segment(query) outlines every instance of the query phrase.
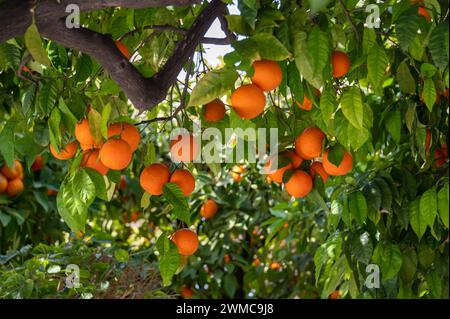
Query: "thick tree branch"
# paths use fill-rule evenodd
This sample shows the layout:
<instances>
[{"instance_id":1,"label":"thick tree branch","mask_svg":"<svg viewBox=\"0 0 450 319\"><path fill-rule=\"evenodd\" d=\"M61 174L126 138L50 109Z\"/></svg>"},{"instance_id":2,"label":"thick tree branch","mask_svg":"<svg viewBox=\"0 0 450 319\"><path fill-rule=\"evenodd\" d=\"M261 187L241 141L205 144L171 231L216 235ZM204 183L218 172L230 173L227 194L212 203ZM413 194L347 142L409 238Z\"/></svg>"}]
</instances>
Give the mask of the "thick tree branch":
<instances>
[{"instance_id":1,"label":"thick tree branch","mask_svg":"<svg viewBox=\"0 0 450 319\"><path fill-rule=\"evenodd\" d=\"M195 3L198 1L178 0L126 0L97 1L77 0L60 0L59 4L54 0L40 0L35 10L35 20L40 33L45 37L66 47L75 49L91 56L109 73L112 79L118 83L134 106L141 110L150 109L165 99L169 89L175 82L184 65L195 52L196 48L204 38L205 33L216 18L224 14L227 5L220 0L213 0L205 6L204 10L198 16L190 29L185 32L185 36L178 44L164 67L154 76L150 78L143 77L139 72L120 52L109 35L103 35L84 28L70 29L65 26L65 3L78 3L83 10L92 10L119 5L136 8L160 5L178 5ZM0 6L0 43L10 38L22 35L31 23L31 1L25 0L18 3L14 0L8 0L4 5ZM217 43L225 39L212 39L212 41Z\"/></svg>"}]
</instances>

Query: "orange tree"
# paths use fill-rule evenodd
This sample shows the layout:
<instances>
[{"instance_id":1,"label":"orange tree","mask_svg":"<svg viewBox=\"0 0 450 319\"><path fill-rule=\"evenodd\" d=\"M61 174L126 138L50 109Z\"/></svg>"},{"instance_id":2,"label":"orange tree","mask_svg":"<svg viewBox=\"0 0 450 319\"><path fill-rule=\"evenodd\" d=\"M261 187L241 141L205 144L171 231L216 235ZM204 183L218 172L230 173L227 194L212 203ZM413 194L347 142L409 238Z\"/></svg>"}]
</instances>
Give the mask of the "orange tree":
<instances>
[{"instance_id":1,"label":"orange tree","mask_svg":"<svg viewBox=\"0 0 450 319\"><path fill-rule=\"evenodd\" d=\"M2 290L1 296L35 297L52 295L43 276L29 276L40 267L19 276L12 271L30 253L27 245L36 245L34 256L43 250L76 254L59 245L78 243L94 250L105 245L117 262L128 263L136 256L159 268L164 292L181 292L183 297L418 298L448 298L448 77L448 1L386 1L381 4L353 0L285 1L244 0L203 2L186 0L134 1L18 1L0 0L0 244L3 287L20 287L17 294ZM204 130L277 128L278 164L272 158L255 162L249 157L234 163L192 161L202 149L190 133L179 134L171 141L169 135L177 127L193 133L198 120ZM223 57L222 65L213 69L205 57L205 44L230 45L234 49ZM205 33L217 18L225 37L207 38ZM258 139L249 135L230 144L231 148L244 140L250 153ZM68 294L71 298L100 288L85 283L85 288ZM62 272L60 262L53 272ZM52 259L42 266L51 267Z\"/></svg>"}]
</instances>

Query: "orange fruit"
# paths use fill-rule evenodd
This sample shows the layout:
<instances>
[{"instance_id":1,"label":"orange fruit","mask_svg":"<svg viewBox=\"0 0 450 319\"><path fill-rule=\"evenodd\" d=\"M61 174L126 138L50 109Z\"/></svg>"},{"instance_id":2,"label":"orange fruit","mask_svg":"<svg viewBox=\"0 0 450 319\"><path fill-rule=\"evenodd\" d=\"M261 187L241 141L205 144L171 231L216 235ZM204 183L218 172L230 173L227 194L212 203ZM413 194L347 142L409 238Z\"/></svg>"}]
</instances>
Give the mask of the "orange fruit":
<instances>
[{"instance_id":1,"label":"orange fruit","mask_svg":"<svg viewBox=\"0 0 450 319\"><path fill-rule=\"evenodd\" d=\"M196 233L189 229L180 229L173 234L172 239L172 240L178 248L179 255L180 254L185 256L189 256L195 253L198 248L199 244L198 237Z\"/></svg>"},{"instance_id":2,"label":"orange fruit","mask_svg":"<svg viewBox=\"0 0 450 319\"><path fill-rule=\"evenodd\" d=\"M231 259L229 255L230 254L225 254L224 256L224 260L225 264L229 264Z\"/></svg>"},{"instance_id":3,"label":"orange fruit","mask_svg":"<svg viewBox=\"0 0 450 319\"><path fill-rule=\"evenodd\" d=\"M75 136L79 143L84 147L89 147L91 144L95 149L95 144L94 139L91 132L88 119L86 118L85 118L79 122L75 127Z\"/></svg>"},{"instance_id":4,"label":"orange fruit","mask_svg":"<svg viewBox=\"0 0 450 319\"><path fill-rule=\"evenodd\" d=\"M348 152L346 151L344 152L344 156L342 162L337 166L331 163L328 159L329 149L327 149L323 155L322 163L325 171L328 175L336 176L340 176L345 175L349 172L351 171L353 163L353 159L352 155Z\"/></svg>"},{"instance_id":5,"label":"orange fruit","mask_svg":"<svg viewBox=\"0 0 450 319\"><path fill-rule=\"evenodd\" d=\"M201 207L200 211L200 215L206 219L210 219L211 218L216 214L219 208L218 204L212 199L208 199Z\"/></svg>"},{"instance_id":6,"label":"orange fruit","mask_svg":"<svg viewBox=\"0 0 450 319\"><path fill-rule=\"evenodd\" d=\"M330 294L329 299L339 299L340 295L340 291L336 290L337 291L334 291Z\"/></svg>"},{"instance_id":7,"label":"orange fruit","mask_svg":"<svg viewBox=\"0 0 450 319\"><path fill-rule=\"evenodd\" d=\"M313 105L312 101L305 96L304 97L302 104L297 101L295 101L298 107L304 110L308 111L312 109Z\"/></svg>"},{"instance_id":8,"label":"orange fruit","mask_svg":"<svg viewBox=\"0 0 450 319\"><path fill-rule=\"evenodd\" d=\"M83 153L83 158L82 162L80 166L90 168L95 170L103 176L106 175L109 170L109 168L107 167L100 161L99 156L99 150L94 150L90 151L87 151Z\"/></svg>"},{"instance_id":9,"label":"orange fruit","mask_svg":"<svg viewBox=\"0 0 450 319\"><path fill-rule=\"evenodd\" d=\"M264 167L264 169L266 173L271 179L272 180L280 185L283 181L283 176L286 171L293 168L293 167L292 163L288 163L288 164L282 167L273 167L274 166L273 162L275 158L272 156L266 163ZM283 159L279 158L278 159L278 165L280 166L280 161Z\"/></svg>"},{"instance_id":10,"label":"orange fruit","mask_svg":"<svg viewBox=\"0 0 450 319\"><path fill-rule=\"evenodd\" d=\"M128 214L125 212L123 215L123 219L125 223L132 222L136 222L141 214L143 214L139 211L135 212L134 212L130 214L130 221L128 221Z\"/></svg>"},{"instance_id":11,"label":"orange fruit","mask_svg":"<svg viewBox=\"0 0 450 319\"><path fill-rule=\"evenodd\" d=\"M217 122L223 119L226 111L224 103L219 99L217 99L209 103L204 106L204 116L205 120L212 122Z\"/></svg>"},{"instance_id":12,"label":"orange fruit","mask_svg":"<svg viewBox=\"0 0 450 319\"><path fill-rule=\"evenodd\" d=\"M45 164L44 165L44 161L42 155L36 155L35 159L32 165L31 166L31 170L34 171L41 171Z\"/></svg>"},{"instance_id":13,"label":"orange fruit","mask_svg":"<svg viewBox=\"0 0 450 319\"><path fill-rule=\"evenodd\" d=\"M21 164L18 160L15 160L12 167L10 167L5 163L1 170L1 172L6 178L11 179L15 179L20 177L22 171L23 174L23 168Z\"/></svg>"},{"instance_id":14,"label":"orange fruit","mask_svg":"<svg viewBox=\"0 0 450 319\"><path fill-rule=\"evenodd\" d=\"M125 190L127 186L127 182L126 179L124 175L121 175L119 186L119 189L123 191Z\"/></svg>"},{"instance_id":15,"label":"orange fruit","mask_svg":"<svg viewBox=\"0 0 450 319\"><path fill-rule=\"evenodd\" d=\"M447 147L446 145L442 145L440 148L436 148L435 151L434 156L436 164L439 167L445 164L445 163L448 158L448 152Z\"/></svg>"},{"instance_id":16,"label":"orange fruit","mask_svg":"<svg viewBox=\"0 0 450 319\"><path fill-rule=\"evenodd\" d=\"M326 182L328 178L328 174L324 170L322 162L318 162L318 161L311 164L310 169L311 177L314 178L315 174L317 174L322 178L323 182Z\"/></svg>"},{"instance_id":17,"label":"orange fruit","mask_svg":"<svg viewBox=\"0 0 450 319\"><path fill-rule=\"evenodd\" d=\"M116 139L112 138L107 141L101 148L99 153L101 162L107 167L114 170L121 170L126 168L130 164L133 154L131 148L128 143L121 139Z\"/></svg>"},{"instance_id":18,"label":"orange fruit","mask_svg":"<svg viewBox=\"0 0 450 319\"><path fill-rule=\"evenodd\" d=\"M7 190L8 182L7 178L2 174L0 172L0 193L2 193L6 191Z\"/></svg>"},{"instance_id":19,"label":"orange fruit","mask_svg":"<svg viewBox=\"0 0 450 319\"><path fill-rule=\"evenodd\" d=\"M23 192L24 188L24 185L21 179L20 178L16 178L9 181L8 184L6 191L9 196L12 197L19 195Z\"/></svg>"},{"instance_id":20,"label":"orange fruit","mask_svg":"<svg viewBox=\"0 0 450 319\"><path fill-rule=\"evenodd\" d=\"M296 152L292 151L285 151L287 152L283 152L282 155L288 157L290 160L291 158L292 167L294 168L298 168L301 164L303 161L303 159L299 156L298 156Z\"/></svg>"},{"instance_id":21,"label":"orange fruit","mask_svg":"<svg viewBox=\"0 0 450 319\"><path fill-rule=\"evenodd\" d=\"M281 264L277 262L272 262L269 267L271 268L269 269L276 270L277 270L281 268Z\"/></svg>"},{"instance_id":22,"label":"orange fruit","mask_svg":"<svg viewBox=\"0 0 450 319\"><path fill-rule=\"evenodd\" d=\"M53 156L58 159L61 160L67 160L73 158L77 150L78 146L77 142L73 140L73 142L68 143L64 148L60 150L60 154L55 150L51 144L50 145L50 150Z\"/></svg>"},{"instance_id":23,"label":"orange fruit","mask_svg":"<svg viewBox=\"0 0 450 319\"><path fill-rule=\"evenodd\" d=\"M293 174L289 180L285 185L285 188L288 193L289 194L294 197L297 198L303 197L309 194L312 189L313 185L312 179L310 175L305 172L301 170L296 170Z\"/></svg>"},{"instance_id":24,"label":"orange fruit","mask_svg":"<svg viewBox=\"0 0 450 319\"><path fill-rule=\"evenodd\" d=\"M343 76L347 74L350 68L351 63L349 58L347 54L343 52L339 51L334 51L332 54L332 61L333 77L338 78Z\"/></svg>"},{"instance_id":25,"label":"orange fruit","mask_svg":"<svg viewBox=\"0 0 450 319\"><path fill-rule=\"evenodd\" d=\"M322 144L324 137L325 139L325 135L319 128L311 127L306 129L296 138L295 143L295 150L298 155L302 158L306 160L310 160L320 156L322 149Z\"/></svg>"},{"instance_id":26,"label":"orange fruit","mask_svg":"<svg viewBox=\"0 0 450 319\"><path fill-rule=\"evenodd\" d=\"M108 127L108 139L116 135L129 144L133 152L137 149L141 140L141 137L139 132L135 126L128 123L125 122L121 123L117 123L113 124Z\"/></svg>"},{"instance_id":27,"label":"orange fruit","mask_svg":"<svg viewBox=\"0 0 450 319\"><path fill-rule=\"evenodd\" d=\"M198 157L199 150L199 146L196 140L192 134L187 133L180 134L170 141L170 150L172 158L175 162L191 162Z\"/></svg>"},{"instance_id":28,"label":"orange fruit","mask_svg":"<svg viewBox=\"0 0 450 319\"><path fill-rule=\"evenodd\" d=\"M252 263L254 267L255 266L256 267L260 265L260 262L258 258L255 258Z\"/></svg>"},{"instance_id":29,"label":"orange fruit","mask_svg":"<svg viewBox=\"0 0 450 319\"><path fill-rule=\"evenodd\" d=\"M254 73L251 79L253 84L254 84L264 91L270 91L275 89L279 86L282 81L282 71L279 65L276 61L265 60L254 61L253 65Z\"/></svg>"},{"instance_id":30,"label":"orange fruit","mask_svg":"<svg viewBox=\"0 0 450 319\"><path fill-rule=\"evenodd\" d=\"M263 91L258 87L252 84L248 84L240 87L233 92L231 96L231 104L234 110L241 118L246 119L252 119L260 115L264 110L266 102L266 98Z\"/></svg>"},{"instance_id":31,"label":"orange fruit","mask_svg":"<svg viewBox=\"0 0 450 319\"><path fill-rule=\"evenodd\" d=\"M171 176L169 181L178 185L182 191L185 196L188 196L194 191L195 187L195 180L193 176L189 170L183 169L176 169Z\"/></svg>"},{"instance_id":32,"label":"orange fruit","mask_svg":"<svg viewBox=\"0 0 450 319\"><path fill-rule=\"evenodd\" d=\"M131 57L131 55L128 49L122 42L118 41L114 41L114 42L116 46L123 55L129 60Z\"/></svg>"},{"instance_id":33,"label":"orange fruit","mask_svg":"<svg viewBox=\"0 0 450 319\"><path fill-rule=\"evenodd\" d=\"M180 290L180 294L184 299L188 299L192 297L194 293L192 289L186 286L182 286Z\"/></svg>"},{"instance_id":34,"label":"orange fruit","mask_svg":"<svg viewBox=\"0 0 450 319\"><path fill-rule=\"evenodd\" d=\"M163 188L164 184L168 182L170 176L169 172L169 168L164 164L154 163L147 167L143 170L140 176L140 184L143 189L148 193L152 195L161 195L163 192Z\"/></svg>"},{"instance_id":35,"label":"orange fruit","mask_svg":"<svg viewBox=\"0 0 450 319\"><path fill-rule=\"evenodd\" d=\"M47 190L47 194L48 196L57 195L58 192L56 190L49 188Z\"/></svg>"},{"instance_id":36,"label":"orange fruit","mask_svg":"<svg viewBox=\"0 0 450 319\"><path fill-rule=\"evenodd\" d=\"M245 173L246 169L241 165L234 165L231 171L231 175L234 181L237 182L239 182L243 179L242 174Z\"/></svg>"},{"instance_id":37,"label":"orange fruit","mask_svg":"<svg viewBox=\"0 0 450 319\"><path fill-rule=\"evenodd\" d=\"M426 8L421 6L421 7L418 8L418 15L421 16L425 17L427 21L431 21L431 17L426 9Z\"/></svg>"}]
</instances>

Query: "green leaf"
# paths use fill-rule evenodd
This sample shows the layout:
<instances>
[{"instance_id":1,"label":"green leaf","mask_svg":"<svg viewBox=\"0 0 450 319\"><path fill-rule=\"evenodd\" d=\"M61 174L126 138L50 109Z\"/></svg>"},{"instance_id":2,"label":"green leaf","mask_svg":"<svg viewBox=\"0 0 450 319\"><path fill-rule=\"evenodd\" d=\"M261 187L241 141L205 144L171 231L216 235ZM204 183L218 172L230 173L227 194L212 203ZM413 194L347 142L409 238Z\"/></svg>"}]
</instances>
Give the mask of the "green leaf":
<instances>
[{"instance_id":1,"label":"green leaf","mask_svg":"<svg viewBox=\"0 0 450 319\"><path fill-rule=\"evenodd\" d=\"M417 31L419 27L419 17L417 13L417 6L413 6L402 13L398 18L396 25L396 31L400 46L404 51L408 51L410 45L417 35Z\"/></svg>"},{"instance_id":2,"label":"green leaf","mask_svg":"<svg viewBox=\"0 0 450 319\"><path fill-rule=\"evenodd\" d=\"M73 232L83 231L84 233L86 223L88 207L91 204L95 197L95 186L94 184L85 170L78 170L73 175L69 175L63 182L60 187L57 197L57 207L60 215Z\"/></svg>"},{"instance_id":3,"label":"green leaf","mask_svg":"<svg viewBox=\"0 0 450 319\"><path fill-rule=\"evenodd\" d=\"M100 128L101 134L106 140L108 137L108 123L112 109L111 103L108 103L103 107L101 115L101 119Z\"/></svg>"},{"instance_id":4,"label":"green leaf","mask_svg":"<svg viewBox=\"0 0 450 319\"><path fill-rule=\"evenodd\" d=\"M331 53L328 36L325 32L321 31L319 27L315 26L309 35L307 44L310 54L315 58L312 60L313 64L313 71L316 73L321 73L325 67L329 62L329 58Z\"/></svg>"},{"instance_id":5,"label":"green leaf","mask_svg":"<svg viewBox=\"0 0 450 319\"><path fill-rule=\"evenodd\" d=\"M255 44L258 51L261 59L266 59L276 61L282 61L290 57L291 54L285 47L276 37L269 33L259 33L251 37L252 42Z\"/></svg>"},{"instance_id":6,"label":"green leaf","mask_svg":"<svg viewBox=\"0 0 450 319\"><path fill-rule=\"evenodd\" d=\"M423 236L426 230L427 226L427 222L425 216L422 215L420 209L420 203L419 199L417 199L410 203L409 208L409 220L412 228L420 240Z\"/></svg>"},{"instance_id":7,"label":"green leaf","mask_svg":"<svg viewBox=\"0 0 450 319\"><path fill-rule=\"evenodd\" d=\"M367 232L357 232L357 233L349 235L348 243L350 248L350 252L352 256L353 256L359 261L365 264L369 263L372 256L373 250L373 245L370 236Z\"/></svg>"},{"instance_id":8,"label":"green leaf","mask_svg":"<svg viewBox=\"0 0 450 319\"><path fill-rule=\"evenodd\" d=\"M235 276L231 274L226 274L224 277L223 282L223 286L225 291L229 298L234 298L235 294L236 291L239 286L239 285Z\"/></svg>"},{"instance_id":9,"label":"green leaf","mask_svg":"<svg viewBox=\"0 0 450 319\"><path fill-rule=\"evenodd\" d=\"M6 69L9 65L12 69L16 70L19 65L20 65L21 57L21 52L18 46L8 43L4 43L0 44L0 70Z\"/></svg>"},{"instance_id":10,"label":"green leaf","mask_svg":"<svg viewBox=\"0 0 450 319\"><path fill-rule=\"evenodd\" d=\"M383 283L390 279L394 277L400 270L402 265L402 254L399 247L397 245L383 242L380 242L376 247L372 258L375 263L379 265Z\"/></svg>"},{"instance_id":11,"label":"green leaf","mask_svg":"<svg viewBox=\"0 0 450 319\"><path fill-rule=\"evenodd\" d=\"M304 97L304 90L303 85L301 81L300 74L295 64L295 63L290 62L287 68L287 78L288 76L287 82L293 96L297 101L302 101Z\"/></svg>"},{"instance_id":12,"label":"green leaf","mask_svg":"<svg viewBox=\"0 0 450 319\"><path fill-rule=\"evenodd\" d=\"M401 129L402 123L401 116L399 108L395 107L389 111L389 112L386 117L384 122L386 129L391 135L395 142L398 143L400 142L401 134Z\"/></svg>"},{"instance_id":13,"label":"green leaf","mask_svg":"<svg viewBox=\"0 0 450 319\"><path fill-rule=\"evenodd\" d=\"M361 93L358 87L352 86L343 92L340 102L343 114L353 126L359 129L363 127L363 106L362 102Z\"/></svg>"},{"instance_id":14,"label":"green leaf","mask_svg":"<svg viewBox=\"0 0 450 319\"><path fill-rule=\"evenodd\" d=\"M364 28L363 35L363 52L364 54L368 54L370 51L373 45L376 44L376 34L373 28Z\"/></svg>"},{"instance_id":15,"label":"green leaf","mask_svg":"<svg viewBox=\"0 0 450 319\"><path fill-rule=\"evenodd\" d=\"M409 248L402 252L403 256L403 261L402 266L400 272L400 278L406 283L410 282L412 281L417 270L418 260L417 254L415 250L413 248Z\"/></svg>"},{"instance_id":16,"label":"green leaf","mask_svg":"<svg viewBox=\"0 0 450 319\"><path fill-rule=\"evenodd\" d=\"M62 119L64 123L65 128L71 133L73 134L77 121L76 117L74 115L71 111L67 106L63 98L61 97L60 97L58 106L61 113Z\"/></svg>"},{"instance_id":17,"label":"green leaf","mask_svg":"<svg viewBox=\"0 0 450 319\"><path fill-rule=\"evenodd\" d=\"M50 141L52 146L58 151L60 150L61 142L62 137L61 136L60 126L61 122L61 114L58 108L54 108L52 112L48 121L49 131Z\"/></svg>"},{"instance_id":18,"label":"green leaf","mask_svg":"<svg viewBox=\"0 0 450 319\"><path fill-rule=\"evenodd\" d=\"M438 26L434 29L430 37L428 46L432 57L434 62L439 68L444 69L448 65L449 57L449 36L448 23L443 22Z\"/></svg>"},{"instance_id":19,"label":"green leaf","mask_svg":"<svg viewBox=\"0 0 450 319\"><path fill-rule=\"evenodd\" d=\"M323 81L322 74L314 72L314 67L315 65L314 58L309 51L306 40L307 36L305 32L297 32L293 34L294 51L295 57L295 62L298 69L301 74L313 87L318 88L322 87Z\"/></svg>"},{"instance_id":20,"label":"green leaf","mask_svg":"<svg viewBox=\"0 0 450 319\"><path fill-rule=\"evenodd\" d=\"M107 201L109 200L106 187L105 178L100 173L95 170L88 168L83 169L88 173L89 176L93 183L94 183L96 192L96 196L101 199Z\"/></svg>"},{"instance_id":21,"label":"green leaf","mask_svg":"<svg viewBox=\"0 0 450 319\"><path fill-rule=\"evenodd\" d=\"M336 104L336 94L332 86L326 86L322 93L320 100L320 108L322 116L322 118L326 123L331 120L331 119L333 115L336 110L337 105Z\"/></svg>"},{"instance_id":22,"label":"green leaf","mask_svg":"<svg viewBox=\"0 0 450 319\"><path fill-rule=\"evenodd\" d=\"M189 100L189 106L203 105L215 99L220 97L228 91L234 88L234 84L238 77L238 73L234 69L227 67L221 69L212 71L206 74L197 84L193 90L191 96Z\"/></svg>"},{"instance_id":23,"label":"green leaf","mask_svg":"<svg viewBox=\"0 0 450 319\"><path fill-rule=\"evenodd\" d=\"M328 158L328 159L333 165L338 166L339 166L344 158L344 154L345 150L344 149L341 145L337 144L329 149Z\"/></svg>"},{"instance_id":24,"label":"green leaf","mask_svg":"<svg viewBox=\"0 0 450 319\"><path fill-rule=\"evenodd\" d=\"M39 91L38 100L39 114L47 116L52 111L56 103L57 99L57 93L54 84L51 82L47 83L46 83L41 86Z\"/></svg>"},{"instance_id":25,"label":"green leaf","mask_svg":"<svg viewBox=\"0 0 450 319\"><path fill-rule=\"evenodd\" d=\"M146 144L146 151L144 161L144 165L147 166L155 162L156 160L156 152L154 144L149 140L148 140Z\"/></svg>"},{"instance_id":26,"label":"green leaf","mask_svg":"<svg viewBox=\"0 0 450 319\"><path fill-rule=\"evenodd\" d=\"M141 198L140 205L141 208L145 209L149 207L151 202L151 194L150 194L145 191Z\"/></svg>"},{"instance_id":27,"label":"green leaf","mask_svg":"<svg viewBox=\"0 0 450 319\"><path fill-rule=\"evenodd\" d=\"M351 214L353 218L359 225L363 225L365 222L367 218L367 203L365 198L362 192L358 191L349 195L348 201L349 201L348 205L350 213Z\"/></svg>"},{"instance_id":28,"label":"green leaf","mask_svg":"<svg viewBox=\"0 0 450 319\"><path fill-rule=\"evenodd\" d=\"M245 20L241 15L226 15L225 17L227 21L229 30L235 33L248 36L252 33L252 30Z\"/></svg>"},{"instance_id":29,"label":"green leaf","mask_svg":"<svg viewBox=\"0 0 450 319\"><path fill-rule=\"evenodd\" d=\"M437 70L435 66L429 63L423 63L420 68L421 74L422 75L429 78L433 77Z\"/></svg>"},{"instance_id":30,"label":"green leaf","mask_svg":"<svg viewBox=\"0 0 450 319\"><path fill-rule=\"evenodd\" d=\"M14 131L13 126L9 125L6 125L0 133L0 153L3 157L6 163L9 167L12 167L15 159L14 135Z\"/></svg>"},{"instance_id":31,"label":"green leaf","mask_svg":"<svg viewBox=\"0 0 450 319\"><path fill-rule=\"evenodd\" d=\"M25 44L32 57L38 62L48 67L51 67L51 63L49 59L47 54L43 48L41 38L37 28L36 24L32 23L25 32L24 37Z\"/></svg>"},{"instance_id":32,"label":"green leaf","mask_svg":"<svg viewBox=\"0 0 450 319\"><path fill-rule=\"evenodd\" d=\"M397 70L397 80L402 91L407 94L414 94L416 91L416 83L411 73L407 63L407 59L405 59L405 60L401 62Z\"/></svg>"},{"instance_id":33,"label":"green leaf","mask_svg":"<svg viewBox=\"0 0 450 319\"><path fill-rule=\"evenodd\" d=\"M423 193L420 199L420 203L419 207L420 211L420 215L423 217L423 221L431 228L433 228L434 222L437 215L438 214L437 209L437 197L436 190L433 186L433 188L429 189Z\"/></svg>"},{"instance_id":34,"label":"green leaf","mask_svg":"<svg viewBox=\"0 0 450 319\"><path fill-rule=\"evenodd\" d=\"M102 141L102 116L99 112L92 108L88 114L88 119L90 131L94 140L95 145L100 145Z\"/></svg>"},{"instance_id":35,"label":"green leaf","mask_svg":"<svg viewBox=\"0 0 450 319\"><path fill-rule=\"evenodd\" d=\"M449 185L447 182L440 190L437 195L439 215L443 223L448 230L449 226Z\"/></svg>"},{"instance_id":36,"label":"green leaf","mask_svg":"<svg viewBox=\"0 0 450 319\"><path fill-rule=\"evenodd\" d=\"M368 75L368 79L372 84L376 93L379 95L382 95L382 85L389 62L384 49L380 45L374 44L368 54L367 61Z\"/></svg>"},{"instance_id":37,"label":"green leaf","mask_svg":"<svg viewBox=\"0 0 450 319\"><path fill-rule=\"evenodd\" d=\"M181 190L177 184L173 183L166 183L163 188L163 192L164 196L169 203L173 205L173 212L177 217L179 219L183 221L189 225L191 224L190 219L190 212L188 204L186 198Z\"/></svg>"},{"instance_id":38,"label":"green leaf","mask_svg":"<svg viewBox=\"0 0 450 319\"><path fill-rule=\"evenodd\" d=\"M127 251L123 249L118 249L114 251L114 255L115 259L119 261L120 262L127 262L129 259L129 255Z\"/></svg>"},{"instance_id":39,"label":"green leaf","mask_svg":"<svg viewBox=\"0 0 450 319\"><path fill-rule=\"evenodd\" d=\"M163 280L163 285L166 286L170 285L172 280L173 275L175 274L179 266L180 262L180 256L177 248L175 244L169 239L165 233L162 233L158 239L156 245L159 255L159 268L161 276Z\"/></svg>"},{"instance_id":40,"label":"green leaf","mask_svg":"<svg viewBox=\"0 0 450 319\"><path fill-rule=\"evenodd\" d=\"M433 80L431 79L427 79L424 81L423 92L423 98L427 107L429 110L431 112L434 105L436 101L437 95L435 85Z\"/></svg>"}]
</instances>

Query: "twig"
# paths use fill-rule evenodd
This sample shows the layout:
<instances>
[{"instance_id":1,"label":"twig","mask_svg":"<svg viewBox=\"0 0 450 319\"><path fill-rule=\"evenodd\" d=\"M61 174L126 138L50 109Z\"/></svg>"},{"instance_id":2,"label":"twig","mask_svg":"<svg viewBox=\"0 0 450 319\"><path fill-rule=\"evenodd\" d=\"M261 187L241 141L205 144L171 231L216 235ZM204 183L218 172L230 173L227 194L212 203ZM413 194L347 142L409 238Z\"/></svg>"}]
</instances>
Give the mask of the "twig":
<instances>
[{"instance_id":1,"label":"twig","mask_svg":"<svg viewBox=\"0 0 450 319\"><path fill-rule=\"evenodd\" d=\"M357 28L352 19L349 12L345 6L343 0L339 0L339 2L341 6L343 11L355 34L357 41L360 42L360 36L358 32Z\"/></svg>"}]
</instances>

